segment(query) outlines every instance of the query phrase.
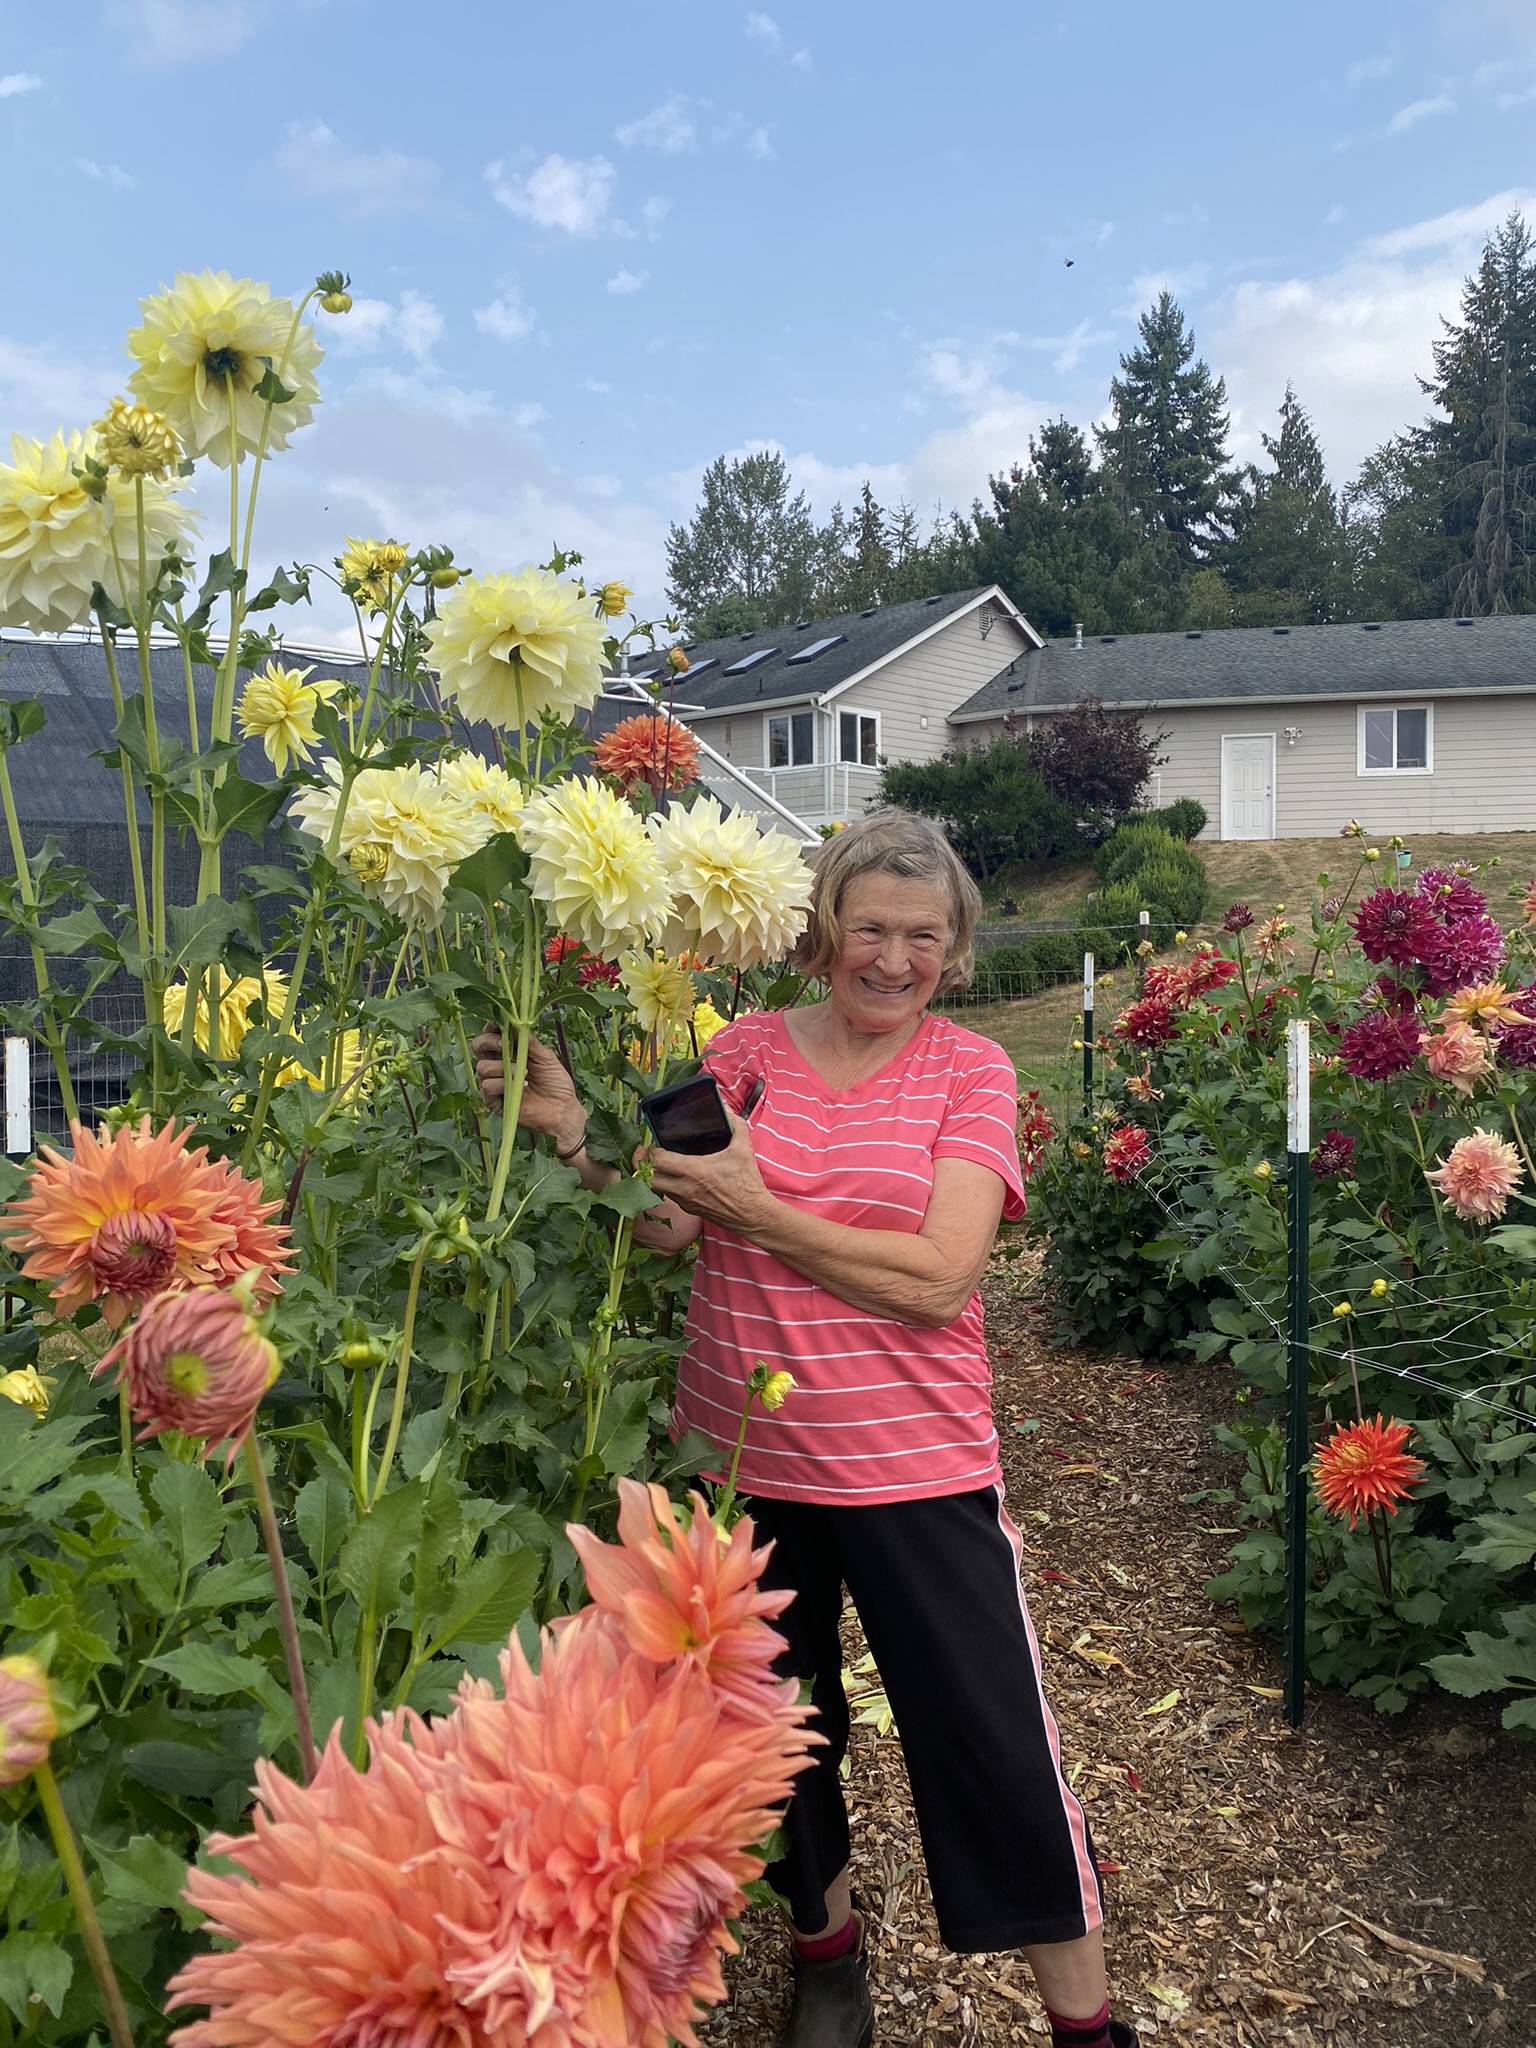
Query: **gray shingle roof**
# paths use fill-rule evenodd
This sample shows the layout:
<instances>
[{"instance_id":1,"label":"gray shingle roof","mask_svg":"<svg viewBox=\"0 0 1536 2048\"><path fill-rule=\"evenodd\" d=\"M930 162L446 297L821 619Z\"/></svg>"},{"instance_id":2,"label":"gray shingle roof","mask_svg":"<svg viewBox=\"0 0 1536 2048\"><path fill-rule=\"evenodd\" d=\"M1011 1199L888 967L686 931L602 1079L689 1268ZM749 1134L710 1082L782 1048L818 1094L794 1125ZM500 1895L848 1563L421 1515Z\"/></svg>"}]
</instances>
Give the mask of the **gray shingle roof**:
<instances>
[{"instance_id":1,"label":"gray shingle roof","mask_svg":"<svg viewBox=\"0 0 1536 2048\"><path fill-rule=\"evenodd\" d=\"M1086 637L1080 650L1065 638L1017 659L950 715L951 724L997 717L1007 712L1066 707L1090 695L1111 706L1168 708L1191 703L1273 701L1334 695L1402 695L1465 691L1527 690L1536 687L1536 614L1467 620L1439 619L1344 625Z\"/></svg>"},{"instance_id":2,"label":"gray shingle roof","mask_svg":"<svg viewBox=\"0 0 1536 2048\"><path fill-rule=\"evenodd\" d=\"M677 680L676 698L704 707L706 713L824 694L966 607L991 586L978 586L932 598L884 606L688 645L690 671ZM840 641L806 664L793 662L793 655L820 640L840 637ZM771 655L737 676L724 673L730 666L757 651L772 649ZM631 673L639 677L661 667L655 658L632 657Z\"/></svg>"}]
</instances>

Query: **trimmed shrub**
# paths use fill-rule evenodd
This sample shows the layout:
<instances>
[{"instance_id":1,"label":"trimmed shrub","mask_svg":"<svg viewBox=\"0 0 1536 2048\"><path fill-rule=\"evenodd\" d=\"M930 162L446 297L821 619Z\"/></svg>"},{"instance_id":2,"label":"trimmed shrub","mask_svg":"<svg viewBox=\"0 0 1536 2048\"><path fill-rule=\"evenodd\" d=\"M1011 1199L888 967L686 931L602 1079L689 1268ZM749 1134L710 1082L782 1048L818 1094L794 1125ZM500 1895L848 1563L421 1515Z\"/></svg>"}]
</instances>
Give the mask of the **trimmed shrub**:
<instances>
[{"instance_id":1,"label":"trimmed shrub","mask_svg":"<svg viewBox=\"0 0 1536 2048\"><path fill-rule=\"evenodd\" d=\"M1139 882L1114 882L1101 889L1093 902L1085 908L1082 921L1072 937L1078 952L1092 951L1101 972L1132 956L1140 940L1139 915L1143 907L1153 912L1151 935L1154 945L1171 943L1174 926L1166 920L1168 915L1147 902ZM1158 937L1162 925L1166 923L1166 938Z\"/></svg>"},{"instance_id":2,"label":"trimmed shrub","mask_svg":"<svg viewBox=\"0 0 1536 2048\"><path fill-rule=\"evenodd\" d=\"M1170 938L1173 928L1187 928L1197 923L1203 915L1208 891L1207 876L1203 861L1186 847L1179 846L1175 857L1160 856L1148 862L1137 871L1133 879L1146 898L1146 907L1153 910L1155 923L1159 909L1165 911L1171 920Z\"/></svg>"},{"instance_id":3,"label":"trimmed shrub","mask_svg":"<svg viewBox=\"0 0 1536 2048\"><path fill-rule=\"evenodd\" d=\"M1208 812L1198 800L1188 797L1180 797L1170 804L1154 811L1150 815L1177 839L1187 843L1195 840L1208 824Z\"/></svg>"},{"instance_id":4,"label":"trimmed shrub","mask_svg":"<svg viewBox=\"0 0 1536 2048\"><path fill-rule=\"evenodd\" d=\"M1148 861L1165 856L1175 856L1181 849L1181 843L1156 819L1149 816L1130 821L1120 826L1096 852L1094 858L1095 871L1101 883L1107 884L1128 880Z\"/></svg>"},{"instance_id":5,"label":"trimmed shrub","mask_svg":"<svg viewBox=\"0 0 1536 2048\"><path fill-rule=\"evenodd\" d=\"M978 954L972 988L977 994L990 999L1004 1000L1035 994L1080 971L1081 951L1074 933L1029 934L1025 939L989 949Z\"/></svg>"}]
</instances>

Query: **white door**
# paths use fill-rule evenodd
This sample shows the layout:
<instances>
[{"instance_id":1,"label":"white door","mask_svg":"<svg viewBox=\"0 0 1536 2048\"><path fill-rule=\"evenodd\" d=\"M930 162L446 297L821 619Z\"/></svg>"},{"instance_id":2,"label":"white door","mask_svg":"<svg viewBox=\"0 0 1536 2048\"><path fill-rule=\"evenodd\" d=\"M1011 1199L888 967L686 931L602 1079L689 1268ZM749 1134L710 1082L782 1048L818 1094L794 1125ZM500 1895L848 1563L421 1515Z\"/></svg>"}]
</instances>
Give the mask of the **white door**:
<instances>
[{"instance_id":1,"label":"white door","mask_svg":"<svg viewBox=\"0 0 1536 2048\"><path fill-rule=\"evenodd\" d=\"M1274 835L1275 736L1269 733L1222 737L1221 781L1222 839L1270 840Z\"/></svg>"}]
</instances>

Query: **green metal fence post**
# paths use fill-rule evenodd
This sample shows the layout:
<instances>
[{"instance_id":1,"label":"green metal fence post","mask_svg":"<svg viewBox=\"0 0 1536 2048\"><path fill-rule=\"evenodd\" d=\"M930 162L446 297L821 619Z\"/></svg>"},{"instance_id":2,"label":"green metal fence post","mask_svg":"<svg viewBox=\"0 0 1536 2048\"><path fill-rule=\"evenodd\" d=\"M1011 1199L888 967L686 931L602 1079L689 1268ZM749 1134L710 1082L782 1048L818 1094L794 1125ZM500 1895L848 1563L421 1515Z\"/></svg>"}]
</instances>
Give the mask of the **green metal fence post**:
<instances>
[{"instance_id":1,"label":"green metal fence post","mask_svg":"<svg viewBox=\"0 0 1536 2048\"><path fill-rule=\"evenodd\" d=\"M1085 1114L1092 1115L1094 1075L1093 1067L1094 1015L1094 954L1086 951L1083 957L1082 994L1083 1091Z\"/></svg>"},{"instance_id":2,"label":"green metal fence post","mask_svg":"<svg viewBox=\"0 0 1536 2048\"><path fill-rule=\"evenodd\" d=\"M1293 1020L1287 1026L1287 1411L1285 1477L1285 1566L1284 1715L1290 1727L1299 1728L1303 1719L1306 1675L1305 1624L1307 1578L1307 1471L1310 1447L1309 1414L1310 1287L1309 1270L1310 1123L1310 1026L1306 1020Z\"/></svg>"}]
</instances>

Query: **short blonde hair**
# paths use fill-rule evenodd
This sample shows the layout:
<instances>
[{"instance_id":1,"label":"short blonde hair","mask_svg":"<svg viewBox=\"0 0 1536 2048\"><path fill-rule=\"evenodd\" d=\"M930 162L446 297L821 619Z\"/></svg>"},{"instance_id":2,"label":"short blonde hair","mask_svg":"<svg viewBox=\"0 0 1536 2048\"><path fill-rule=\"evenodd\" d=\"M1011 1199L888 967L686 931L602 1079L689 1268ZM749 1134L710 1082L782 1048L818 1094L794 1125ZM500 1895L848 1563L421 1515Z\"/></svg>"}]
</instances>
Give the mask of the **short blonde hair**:
<instances>
[{"instance_id":1,"label":"short blonde hair","mask_svg":"<svg viewBox=\"0 0 1536 2048\"><path fill-rule=\"evenodd\" d=\"M824 975L845 942L840 912L850 884L869 874L883 874L932 884L949 898L949 942L937 994L968 986L974 967L973 937L982 906L979 891L938 824L897 807L882 807L831 836L813 860L814 876L807 928L796 949L795 965L808 976Z\"/></svg>"}]
</instances>

